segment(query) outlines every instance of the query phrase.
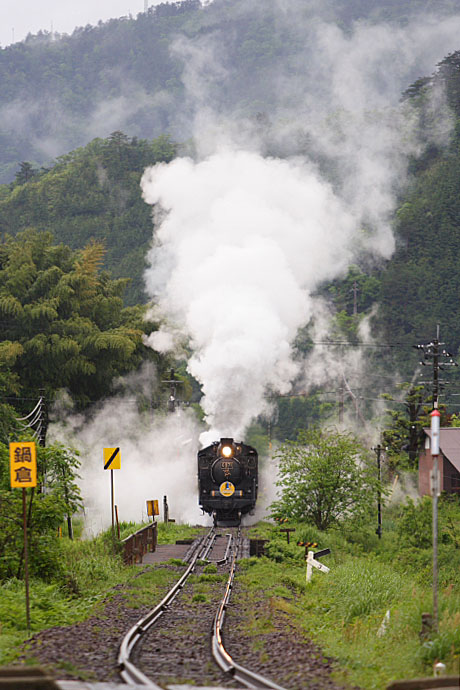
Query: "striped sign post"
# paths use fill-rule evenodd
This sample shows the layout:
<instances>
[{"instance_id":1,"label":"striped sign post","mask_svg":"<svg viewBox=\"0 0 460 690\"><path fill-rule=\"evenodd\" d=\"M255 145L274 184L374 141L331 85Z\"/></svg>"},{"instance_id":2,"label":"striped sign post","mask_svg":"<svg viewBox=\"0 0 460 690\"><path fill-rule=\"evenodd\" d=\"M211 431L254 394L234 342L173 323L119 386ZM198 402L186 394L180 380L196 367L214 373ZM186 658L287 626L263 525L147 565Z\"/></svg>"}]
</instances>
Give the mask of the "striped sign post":
<instances>
[{"instance_id":1,"label":"striped sign post","mask_svg":"<svg viewBox=\"0 0 460 690\"><path fill-rule=\"evenodd\" d=\"M112 535L115 536L115 525L114 492L114 487L113 470L117 469L121 469L121 458L120 447L103 448L104 470L110 470L111 482L111 505L112 527Z\"/></svg>"}]
</instances>

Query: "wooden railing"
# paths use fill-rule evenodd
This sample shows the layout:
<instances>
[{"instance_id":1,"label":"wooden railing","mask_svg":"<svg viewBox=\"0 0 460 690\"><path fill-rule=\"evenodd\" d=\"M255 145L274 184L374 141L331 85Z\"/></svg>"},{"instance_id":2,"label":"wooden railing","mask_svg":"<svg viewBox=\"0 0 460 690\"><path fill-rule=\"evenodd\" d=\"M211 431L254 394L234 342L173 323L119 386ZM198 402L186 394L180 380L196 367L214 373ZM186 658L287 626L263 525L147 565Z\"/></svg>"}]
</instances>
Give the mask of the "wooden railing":
<instances>
[{"instance_id":1,"label":"wooden railing","mask_svg":"<svg viewBox=\"0 0 460 690\"><path fill-rule=\"evenodd\" d=\"M157 544L157 523L154 522L147 525L136 532L130 535L122 541L123 547L123 557L125 564L131 565L136 563L140 563L145 553L155 551Z\"/></svg>"}]
</instances>

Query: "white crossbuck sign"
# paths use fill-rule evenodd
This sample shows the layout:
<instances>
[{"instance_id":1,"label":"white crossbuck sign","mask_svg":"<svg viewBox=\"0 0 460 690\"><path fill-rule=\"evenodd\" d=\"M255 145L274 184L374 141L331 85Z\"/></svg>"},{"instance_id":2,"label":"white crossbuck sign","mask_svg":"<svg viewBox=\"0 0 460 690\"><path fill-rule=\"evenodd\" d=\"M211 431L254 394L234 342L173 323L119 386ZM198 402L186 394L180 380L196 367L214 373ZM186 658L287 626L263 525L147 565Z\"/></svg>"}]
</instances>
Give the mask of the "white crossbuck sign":
<instances>
[{"instance_id":1,"label":"white crossbuck sign","mask_svg":"<svg viewBox=\"0 0 460 690\"><path fill-rule=\"evenodd\" d=\"M317 560L315 560L315 551L308 551L307 559L306 560L307 564L306 581L310 582L312 575L313 567L321 571L326 573L330 571L328 567L321 563Z\"/></svg>"}]
</instances>

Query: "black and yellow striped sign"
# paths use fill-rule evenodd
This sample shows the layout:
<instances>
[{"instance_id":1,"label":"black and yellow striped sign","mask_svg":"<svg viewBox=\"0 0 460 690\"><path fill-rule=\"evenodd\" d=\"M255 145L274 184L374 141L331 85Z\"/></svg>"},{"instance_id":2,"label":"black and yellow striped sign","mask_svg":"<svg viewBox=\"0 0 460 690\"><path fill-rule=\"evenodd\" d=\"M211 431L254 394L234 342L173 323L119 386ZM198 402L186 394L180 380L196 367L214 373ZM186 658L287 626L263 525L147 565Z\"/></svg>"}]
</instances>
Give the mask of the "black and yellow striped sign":
<instances>
[{"instance_id":1,"label":"black and yellow striped sign","mask_svg":"<svg viewBox=\"0 0 460 690\"><path fill-rule=\"evenodd\" d=\"M114 448L103 448L104 468L105 470L109 469L112 470L117 469L121 469L121 458L120 447Z\"/></svg>"}]
</instances>

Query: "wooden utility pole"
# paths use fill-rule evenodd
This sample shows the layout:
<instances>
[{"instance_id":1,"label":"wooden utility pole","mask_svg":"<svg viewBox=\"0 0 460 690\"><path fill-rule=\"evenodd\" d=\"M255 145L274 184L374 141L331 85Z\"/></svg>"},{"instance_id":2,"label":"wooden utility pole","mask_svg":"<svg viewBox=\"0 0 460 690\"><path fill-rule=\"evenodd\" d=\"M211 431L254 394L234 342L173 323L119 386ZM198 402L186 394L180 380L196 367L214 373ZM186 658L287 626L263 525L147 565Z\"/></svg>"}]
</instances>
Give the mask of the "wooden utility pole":
<instances>
[{"instance_id":1,"label":"wooden utility pole","mask_svg":"<svg viewBox=\"0 0 460 690\"><path fill-rule=\"evenodd\" d=\"M339 390L339 424L343 424L344 412L344 389L342 385L340 385Z\"/></svg>"},{"instance_id":2,"label":"wooden utility pole","mask_svg":"<svg viewBox=\"0 0 460 690\"><path fill-rule=\"evenodd\" d=\"M353 284L353 315L356 316L358 312L357 307L357 294L359 289L356 281L354 281Z\"/></svg>"},{"instance_id":3,"label":"wooden utility pole","mask_svg":"<svg viewBox=\"0 0 460 690\"><path fill-rule=\"evenodd\" d=\"M380 444L372 449L376 452L377 458L378 479L379 483L377 499L378 499L378 526L376 530L376 533L379 539L381 538L382 534L382 522L381 499L381 491L380 487L381 475L381 451L383 450Z\"/></svg>"}]
</instances>

